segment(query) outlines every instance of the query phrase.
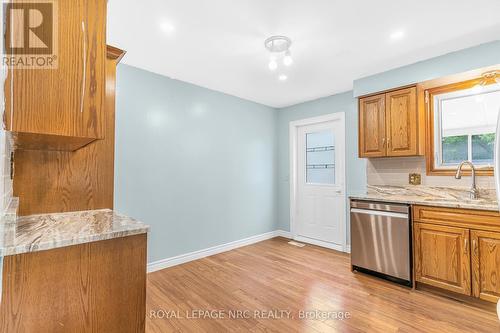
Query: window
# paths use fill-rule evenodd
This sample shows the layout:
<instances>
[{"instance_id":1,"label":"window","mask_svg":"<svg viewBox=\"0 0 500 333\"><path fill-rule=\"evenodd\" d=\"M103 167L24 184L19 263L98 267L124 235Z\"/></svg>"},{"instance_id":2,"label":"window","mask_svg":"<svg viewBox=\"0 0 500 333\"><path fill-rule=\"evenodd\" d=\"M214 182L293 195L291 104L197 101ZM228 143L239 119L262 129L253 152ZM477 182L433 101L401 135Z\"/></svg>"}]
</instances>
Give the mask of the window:
<instances>
[{"instance_id":1,"label":"window","mask_svg":"<svg viewBox=\"0 0 500 333\"><path fill-rule=\"evenodd\" d=\"M498 115L500 108L500 85L496 84L481 86L474 85L465 89L453 89L447 91L432 93L431 100L434 117L434 169L453 169L464 160L468 160L480 167L492 167L493 161L495 134Z\"/></svg>"},{"instance_id":2,"label":"window","mask_svg":"<svg viewBox=\"0 0 500 333\"><path fill-rule=\"evenodd\" d=\"M315 132L306 134L306 182L316 184L335 184L335 142L334 133L330 130L325 130L327 131Z\"/></svg>"}]
</instances>

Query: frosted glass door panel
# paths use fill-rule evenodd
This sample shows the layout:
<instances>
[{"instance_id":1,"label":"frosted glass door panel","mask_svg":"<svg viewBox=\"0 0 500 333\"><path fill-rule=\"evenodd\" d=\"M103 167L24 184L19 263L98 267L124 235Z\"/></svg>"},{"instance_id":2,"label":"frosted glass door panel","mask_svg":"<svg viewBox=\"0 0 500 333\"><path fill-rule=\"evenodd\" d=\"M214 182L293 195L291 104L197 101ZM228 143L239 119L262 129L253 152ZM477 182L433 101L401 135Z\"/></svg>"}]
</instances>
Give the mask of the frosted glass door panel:
<instances>
[{"instance_id":1,"label":"frosted glass door panel","mask_svg":"<svg viewBox=\"0 0 500 333\"><path fill-rule=\"evenodd\" d=\"M306 133L306 182L312 184L335 184L335 138L332 130L327 130L323 131Z\"/></svg>"}]
</instances>

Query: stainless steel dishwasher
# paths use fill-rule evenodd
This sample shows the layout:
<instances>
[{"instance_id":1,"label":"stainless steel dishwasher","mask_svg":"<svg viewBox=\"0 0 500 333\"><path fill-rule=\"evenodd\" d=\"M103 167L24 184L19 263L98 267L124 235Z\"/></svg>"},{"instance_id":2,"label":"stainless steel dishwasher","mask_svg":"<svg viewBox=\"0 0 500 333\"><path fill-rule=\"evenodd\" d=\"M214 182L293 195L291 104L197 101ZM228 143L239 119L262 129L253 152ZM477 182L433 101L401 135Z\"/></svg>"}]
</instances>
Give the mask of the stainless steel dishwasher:
<instances>
[{"instance_id":1,"label":"stainless steel dishwasher","mask_svg":"<svg viewBox=\"0 0 500 333\"><path fill-rule=\"evenodd\" d=\"M410 209L409 205L357 200L351 200L350 220L351 226L351 263L353 269L369 273L406 285L412 286L411 261L411 228Z\"/></svg>"}]
</instances>

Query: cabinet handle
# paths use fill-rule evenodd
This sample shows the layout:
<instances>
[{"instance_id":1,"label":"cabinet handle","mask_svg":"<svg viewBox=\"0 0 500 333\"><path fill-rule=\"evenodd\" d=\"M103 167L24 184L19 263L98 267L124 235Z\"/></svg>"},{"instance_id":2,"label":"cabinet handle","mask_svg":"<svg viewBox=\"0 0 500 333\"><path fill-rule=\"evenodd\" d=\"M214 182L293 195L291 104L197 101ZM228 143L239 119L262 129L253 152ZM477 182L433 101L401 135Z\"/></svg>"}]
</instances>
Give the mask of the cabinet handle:
<instances>
[{"instance_id":1,"label":"cabinet handle","mask_svg":"<svg viewBox=\"0 0 500 333\"><path fill-rule=\"evenodd\" d=\"M464 253L467 254L468 250L468 240L466 237L464 240Z\"/></svg>"},{"instance_id":2,"label":"cabinet handle","mask_svg":"<svg viewBox=\"0 0 500 333\"><path fill-rule=\"evenodd\" d=\"M475 239L473 239L473 250L476 255L477 255L478 251L477 243Z\"/></svg>"},{"instance_id":3,"label":"cabinet handle","mask_svg":"<svg viewBox=\"0 0 500 333\"><path fill-rule=\"evenodd\" d=\"M83 42L83 56L82 58L83 62L82 71L83 69L82 84L82 90L80 108L80 112L83 113L84 107L85 92L86 82L86 72L87 52L87 38L86 33L85 22L83 21L80 23L82 24Z\"/></svg>"},{"instance_id":4,"label":"cabinet handle","mask_svg":"<svg viewBox=\"0 0 500 333\"><path fill-rule=\"evenodd\" d=\"M382 142L383 146L384 148L386 144L386 138L383 138Z\"/></svg>"}]
</instances>

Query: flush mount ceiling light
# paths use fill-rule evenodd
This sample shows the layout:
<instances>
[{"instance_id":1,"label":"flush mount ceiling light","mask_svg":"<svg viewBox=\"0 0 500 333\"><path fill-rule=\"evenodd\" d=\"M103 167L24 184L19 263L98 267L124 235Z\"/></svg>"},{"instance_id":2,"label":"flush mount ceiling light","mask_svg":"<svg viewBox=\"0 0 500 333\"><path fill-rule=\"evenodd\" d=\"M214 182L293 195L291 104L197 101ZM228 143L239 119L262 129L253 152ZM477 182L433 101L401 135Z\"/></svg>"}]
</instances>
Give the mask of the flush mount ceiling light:
<instances>
[{"instance_id":1,"label":"flush mount ceiling light","mask_svg":"<svg viewBox=\"0 0 500 333\"><path fill-rule=\"evenodd\" d=\"M270 60L268 66L271 71L275 71L278 67L278 61L281 60L284 66L289 66L293 64L293 60L290 49L292 42L290 38L285 36L271 36L265 40L264 45L266 49L270 52Z\"/></svg>"},{"instance_id":2,"label":"flush mount ceiling light","mask_svg":"<svg viewBox=\"0 0 500 333\"><path fill-rule=\"evenodd\" d=\"M481 93L486 85L491 84L495 82L500 85L500 71L492 70L494 71L489 71L482 74L482 78L480 82L478 83L473 87L474 93L478 94Z\"/></svg>"}]
</instances>

